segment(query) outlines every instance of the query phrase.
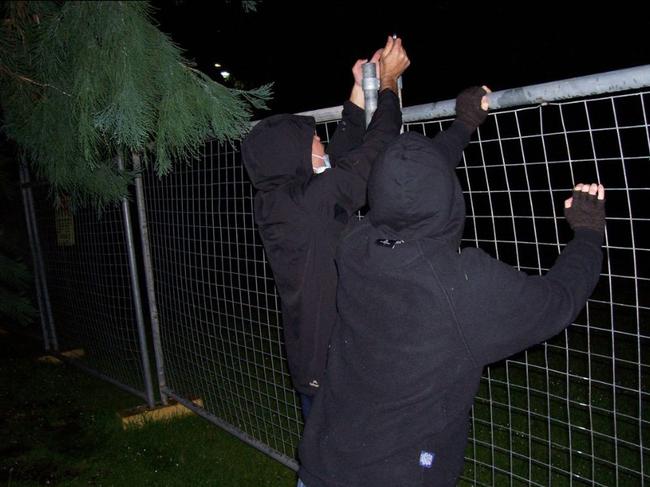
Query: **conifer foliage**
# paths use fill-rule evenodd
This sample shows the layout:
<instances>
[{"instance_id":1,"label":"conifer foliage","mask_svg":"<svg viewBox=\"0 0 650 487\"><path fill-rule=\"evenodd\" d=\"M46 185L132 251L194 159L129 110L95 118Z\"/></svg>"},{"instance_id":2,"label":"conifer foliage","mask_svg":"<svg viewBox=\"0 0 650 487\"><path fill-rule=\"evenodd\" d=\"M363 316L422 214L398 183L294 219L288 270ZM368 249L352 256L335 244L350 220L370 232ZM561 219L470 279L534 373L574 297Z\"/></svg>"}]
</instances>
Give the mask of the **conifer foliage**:
<instances>
[{"instance_id":1,"label":"conifer foliage","mask_svg":"<svg viewBox=\"0 0 650 487\"><path fill-rule=\"evenodd\" d=\"M101 207L126 195L131 173L121 173L114 162L118 154L128 161L132 153L138 153L162 175L169 171L173 161L191 158L205 140L213 138L223 141L237 140L246 132L253 109L263 109L271 94L269 84L247 92L223 86L194 68L184 59L180 48L155 26L150 15L152 7L146 2L112 1L7 2L0 34L0 77L1 99L7 135L15 140L26 153L38 175L48 180L58 194L68 194L75 204L91 204Z\"/></svg>"}]
</instances>

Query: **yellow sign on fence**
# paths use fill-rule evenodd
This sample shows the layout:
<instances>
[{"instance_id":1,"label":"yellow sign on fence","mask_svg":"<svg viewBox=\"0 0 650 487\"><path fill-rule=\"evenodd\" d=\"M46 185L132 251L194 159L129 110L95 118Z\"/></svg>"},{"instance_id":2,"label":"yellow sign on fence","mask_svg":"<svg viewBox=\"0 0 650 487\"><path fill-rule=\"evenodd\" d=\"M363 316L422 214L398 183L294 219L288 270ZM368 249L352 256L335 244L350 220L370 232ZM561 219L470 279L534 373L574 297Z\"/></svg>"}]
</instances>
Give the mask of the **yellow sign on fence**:
<instances>
[{"instance_id":1,"label":"yellow sign on fence","mask_svg":"<svg viewBox=\"0 0 650 487\"><path fill-rule=\"evenodd\" d=\"M58 246L71 246L75 245L75 238L74 221L72 213L69 209L61 208L55 210L55 223Z\"/></svg>"}]
</instances>

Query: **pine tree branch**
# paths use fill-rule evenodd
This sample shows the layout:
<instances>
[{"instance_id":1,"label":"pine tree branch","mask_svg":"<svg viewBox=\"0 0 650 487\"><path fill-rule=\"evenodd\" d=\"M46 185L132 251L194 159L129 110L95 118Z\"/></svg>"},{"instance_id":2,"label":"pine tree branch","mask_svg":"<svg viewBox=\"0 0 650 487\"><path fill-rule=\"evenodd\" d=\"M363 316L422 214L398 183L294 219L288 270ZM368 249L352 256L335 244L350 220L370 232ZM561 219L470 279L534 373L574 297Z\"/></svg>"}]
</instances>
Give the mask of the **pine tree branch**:
<instances>
[{"instance_id":1,"label":"pine tree branch","mask_svg":"<svg viewBox=\"0 0 650 487\"><path fill-rule=\"evenodd\" d=\"M72 98L72 95L61 89L57 87L50 84L38 82L27 77L13 72L8 68L4 65L0 64L0 71L9 74L9 75L18 79L41 87L54 89L67 96Z\"/></svg>"},{"instance_id":2,"label":"pine tree branch","mask_svg":"<svg viewBox=\"0 0 650 487\"><path fill-rule=\"evenodd\" d=\"M151 162L158 174L166 174L175 163L197 156L204 140L230 141L240 138L247 132L252 111L264 107L264 101L270 97L270 89L266 87L243 91L226 87L190 65L176 45L154 25L150 16L151 5L147 2L47 2L13 3L12 25L0 24L0 81L3 89L2 100L7 135L17 141L29 156L37 174L52 183L52 194L69 194L71 207L90 204L99 208L126 196L133 172L119 173L111 161L117 153L141 152Z\"/></svg>"}]
</instances>

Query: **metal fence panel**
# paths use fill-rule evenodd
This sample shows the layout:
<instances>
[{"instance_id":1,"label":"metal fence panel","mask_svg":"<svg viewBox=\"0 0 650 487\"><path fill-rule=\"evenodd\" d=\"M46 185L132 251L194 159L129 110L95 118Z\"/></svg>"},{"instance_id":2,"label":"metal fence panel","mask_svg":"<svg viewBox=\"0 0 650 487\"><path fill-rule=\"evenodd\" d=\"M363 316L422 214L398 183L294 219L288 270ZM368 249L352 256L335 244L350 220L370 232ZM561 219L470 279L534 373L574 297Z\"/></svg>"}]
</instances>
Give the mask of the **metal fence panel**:
<instances>
[{"instance_id":1,"label":"metal fence panel","mask_svg":"<svg viewBox=\"0 0 650 487\"><path fill-rule=\"evenodd\" d=\"M607 189L607 227L604 265L597 289L573 325L554 339L486 368L473 410L462 485L570 485L625 486L650 485L650 209L650 92L646 90L606 95L531 106L503 108L491 114L465 151L458 172L467 202L468 217L462 245L478 246L500 259L530 274L544 274L572 235L562 216L562 202L576 182L602 181ZM151 254L157 314L152 342L161 344L158 371L163 393L184 403L200 398L199 413L292 468L302 428L299 403L291 384L284 356L279 299L253 218L253 190L242 166L238 146L208 142L201 157L160 178L150 171L143 172ZM85 354L75 362L151 402L147 352L139 313L137 276L129 273L129 243L124 228L125 215L116 207L99 214L86 209L73 214L54 210L41 189L35 204L54 324L60 350L83 348ZM452 122L448 119L411 121L404 128L433 136ZM328 141L337 124L326 115L316 127L322 140ZM440 102L419 111L426 114L452 102Z\"/></svg>"},{"instance_id":2,"label":"metal fence panel","mask_svg":"<svg viewBox=\"0 0 650 487\"><path fill-rule=\"evenodd\" d=\"M290 382L283 349L279 300L253 219L253 192L239 157L239 151L232 146L211 142L206 145L203 158L176 168L173 173L159 179L149 171L144 178L148 222L165 372L166 392L189 399L200 398L206 411L233 426L233 432L294 468L295 449L302 429L297 400Z\"/></svg>"},{"instance_id":3,"label":"metal fence panel","mask_svg":"<svg viewBox=\"0 0 650 487\"><path fill-rule=\"evenodd\" d=\"M500 259L533 275L548 270L571 234L562 217L562 202L575 182L600 180L607 186L608 218L604 267L599 286L575 324L554 339L486 369L472 415L472 427L463 482L468 485L645 485L648 481L648 448L650 399L647 386L650 380L649 328L650 292L650 217L648 213L649 93L635 93L506 110L491 114L464 153L458 172L467 200L468 217L463 245L479 246ZM160 179L147 172L145 183L168 391L183 397L201 397L207 416L232 425L231 431L295 468L294 454L302 427L299 410L284 360L279 302L252 215L253 192L241 163L237 147L208 143L203 157ZM405 128L433 136L451 120L411 122ZM328 141L336 121L318 124L320 138Z\"/></svg>"},{"instance_id":4,"label":"metal fence panel","mask_svg":"<svg viewBox=\"0 0 650 487\"><path fill-rule=\"evenodd\" d=\"M34 199L35 214L45 265L47 284L60 352L82 350L81 355L75 354L73 363L141 397L150 399L151 383L143 368L146 359L142 353L136 320L136 311L129 271L128 252L123 219L119 206L106 209L100 214L91 209L72 211L55 208L45 186L39 186Z\"/></svg>"}]
</instances>

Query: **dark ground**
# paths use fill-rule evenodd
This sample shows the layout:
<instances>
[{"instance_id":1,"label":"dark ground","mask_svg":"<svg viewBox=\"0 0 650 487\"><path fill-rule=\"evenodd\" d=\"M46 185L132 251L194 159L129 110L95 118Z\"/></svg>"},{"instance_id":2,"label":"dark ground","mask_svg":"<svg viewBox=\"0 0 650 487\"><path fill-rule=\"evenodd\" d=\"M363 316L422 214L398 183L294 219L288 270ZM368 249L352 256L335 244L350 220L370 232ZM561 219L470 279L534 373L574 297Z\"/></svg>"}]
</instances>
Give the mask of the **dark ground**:
<instances>
[{"instance_id":1,"label":"dark ground","mask_svg":"<svg viewBox=\"0 0 650 487\"><path fill-rule=\"evenodd\" d=\"M165 423L150 424L139 430L123 431L115 412L141 404L141 400L66 364L55 365L39 362L38 357L43 355L38 342L21 335L0 333L0 473L0 486L23 487L41 485L80 486L141 486L148 485L183 486L188 485L289 487L295 485L295 473L200 418L191 416Z\"/></svg>"}]
</instances>

